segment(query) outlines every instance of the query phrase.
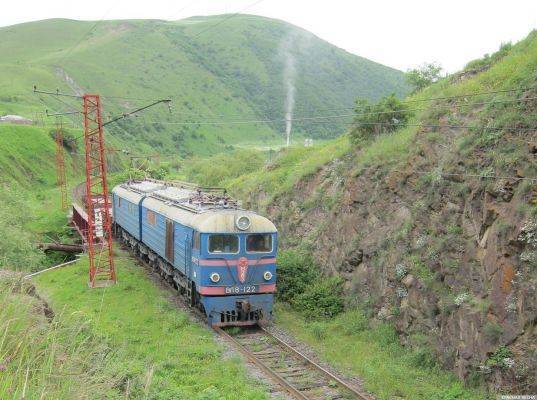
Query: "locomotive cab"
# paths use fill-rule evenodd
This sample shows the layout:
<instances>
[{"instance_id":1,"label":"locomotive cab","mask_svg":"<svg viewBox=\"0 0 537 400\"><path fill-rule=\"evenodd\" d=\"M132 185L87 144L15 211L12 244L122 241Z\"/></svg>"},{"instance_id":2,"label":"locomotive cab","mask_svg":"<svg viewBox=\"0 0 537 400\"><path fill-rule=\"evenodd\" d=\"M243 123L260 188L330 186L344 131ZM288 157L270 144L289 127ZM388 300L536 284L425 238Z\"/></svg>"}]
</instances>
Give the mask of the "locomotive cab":
<instances>
[{"instance_id":1,"label":"locomotive cab","mask_svg":"<svg viewBox=\"0 0 537 400\"><path fill-rule=\"evenodd\" d=\"M201 300L210 323L217 325L246 325L258 323L271 319L273 296L275 291L276 275L277 231L273 224L267 219L256 214L232 210L212 216L208 215L204 216L205 222L202 229L194 233L193 255L197 260L197 285Z\"/></svg>"}]
</instances>

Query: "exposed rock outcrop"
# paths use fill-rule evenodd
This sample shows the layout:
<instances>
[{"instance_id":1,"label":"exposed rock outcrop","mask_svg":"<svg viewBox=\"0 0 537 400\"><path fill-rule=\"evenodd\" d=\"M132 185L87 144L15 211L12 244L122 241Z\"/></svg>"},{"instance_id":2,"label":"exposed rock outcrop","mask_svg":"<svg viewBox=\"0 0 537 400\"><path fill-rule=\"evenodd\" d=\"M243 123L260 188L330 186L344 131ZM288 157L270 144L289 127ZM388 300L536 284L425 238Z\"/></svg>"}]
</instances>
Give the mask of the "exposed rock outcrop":
<instances>
[{"instance_id":1,"label":"exposed rock outcrop","mask_svg":"<svg viewBox=\"0 0 537 400\"><path fill-rule=\"evenodd\" d=\"M415 148L405 165L396 167L366 167L356 174L355 153L325 166L287 196L282 196L267 208L270 216L280 228L283 246L308 246L325 271L345 278L347 291L354 303L372 307L375 317L393 321L403 342L412 344L416 337L424 335L443 366L454 370L460 378L468 380L485 378L494 387L509 387L516 393L535 393L534 372L537 368L535 356L536 277L537 223L527 209L535 200L537 189L533 182L521 179L483 179L475 176L430 174L426 180L421 171L431 170L431 162L445 156L445 149L427 141L425 132L418 136ZM480 163L485 167L486 157L470 159L452 156L448 164L460 171ZM453 141L465 132L445 132ZM252 194L250 205L260 204L257 195ZM335 168L343 162L347 168Z\"/></svg>"}]
</instances>

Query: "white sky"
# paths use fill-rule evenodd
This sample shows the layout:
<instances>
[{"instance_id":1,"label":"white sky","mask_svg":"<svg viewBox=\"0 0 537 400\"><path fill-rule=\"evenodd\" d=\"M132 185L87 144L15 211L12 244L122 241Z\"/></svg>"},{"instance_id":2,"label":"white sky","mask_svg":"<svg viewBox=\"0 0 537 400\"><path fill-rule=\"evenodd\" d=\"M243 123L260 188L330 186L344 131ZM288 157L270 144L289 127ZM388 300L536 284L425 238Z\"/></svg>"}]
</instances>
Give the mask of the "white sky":
<instances>
[{"instance_id":1,"label":"white sky","mask_svg":"<svg viewBox=\"0 0 537 400\"><path fill-rule=\"evenodd\" d=\"M496 50L502 42L516 41L526 36L532 29L537 28L537 0L452 0L448 1L394 0L334 0L326 1L304 0L134 0L93 0L89 1L71 0L7 0L2 5L0 15L0 27L28 21L59 17L86 20L115 19L179 19L191 16L241 12L281 19L299 26L348 51L395 68L405 70L427 61L437 61L450 73L462 68L468 61Z\"/></svg>"}]
</instances>

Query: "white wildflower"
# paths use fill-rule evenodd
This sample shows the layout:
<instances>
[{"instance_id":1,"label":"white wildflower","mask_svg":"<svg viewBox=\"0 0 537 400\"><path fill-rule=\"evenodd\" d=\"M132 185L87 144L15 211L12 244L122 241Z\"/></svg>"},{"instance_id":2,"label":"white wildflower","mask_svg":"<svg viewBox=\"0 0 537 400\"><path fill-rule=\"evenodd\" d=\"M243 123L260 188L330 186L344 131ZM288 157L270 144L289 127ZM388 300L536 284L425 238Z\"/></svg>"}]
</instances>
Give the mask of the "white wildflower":
<instances>
[{"instance_id":1,"label":"white wildflower","mask_svg":"<svg viewBox=\"0 0 537 400\"><path fill-rule=\"evenodd\" d=\"M506 311L510 313L515 313L517 310L517 298L511 295L507 300L505 307Z\"/></svg>"},{"instance_id":2,"label":"white wildflower","mask_svg":"<svg viewBox=\"0 0 537 400\"><path fill-rule=\"evenodd\" d=\"M486 365L480 365L479 367L479 371L484 374L490 374L491 372L491 367Z\"/></svg>"},{"instance_id":3,"label":"white wildflower","mask_svg":"<svg viewBox=\"0 0 537 400\"><path fill-rule=\"evenodd\" d=\"M440 258L438 253L437 253L434 252L429 255L429 260L434 263L435 263L439 262Z\"/></svg>"},{"instance_id":4,"label":"white wildflower","mask_svg":"<svg viewBox=\"0 0 537 400\"><path fill-rule=\"evenodd\" d=\"M396 290L396 294L398 298L404 298L408 296L408 292L406 288L407 287L398 287Z\"/></svg>"},{"instance_id":5,"label":"white wildflower","mask_svg":"<svg viewBox=\"0 0 537 400\"><path fill-rule=\"evenodd\" d=\"M404 263L400 263L395 266L395 270L397 279L401 279L408 273L408 269L406 265Z\"/></svg>"},{"instance_id":6,"label":"white wildflower","mask_svg":"<svg viewBox=\"0 0 537 400\"><path fill-rule=\"evenodd\" d=\"M461 293L455 297L454 302L455 305L459 306L468 301L470 297L471 296L467 293Z\"/></svg>"},{"instance_id":7,"label":"white wildflower","mask_svg":"<svg viewBox=\"0 0 537 400\"><path fill-rule=\"evenodd\" d=\"M509 368L509 369L514 367L515 363L514 359L509 357L505 357L504 359L503 357L502 363L505 368Z\"/></svg>"},{"instance_id":8,"label":"white wildflower","mask_svg":"<svg viewBox=\"0 0 537 400\"><path fill-rule=\"evenodd\" d=\"M537 220L531 219L532 220L527 220L522 228L521 232L518 239L534 247L537 247Z\"/></svg>"},{"instance_id":9,"label":"white wildflower","mask_svg":"<svg viewBox=\"0 0 537 400\"><path fill-rule=\"evenodd\" d=\"M420 235L416 241L415 244L415 248L418 249L423 248L427 243L427 239L428 239L426 235Z\"/></svg>"},{"instance_id":10,"label":"white wildflower","mask_svg":"<svg viewBox=\"0 0 537 400\"><path fill-rule=\"evenodd\" d=\"M526 262L530 263L534 263L537 262L537 251L533 251L527 250L529 251L525 251L520 254L520 260Z\"/></svg>"}]
</instances>

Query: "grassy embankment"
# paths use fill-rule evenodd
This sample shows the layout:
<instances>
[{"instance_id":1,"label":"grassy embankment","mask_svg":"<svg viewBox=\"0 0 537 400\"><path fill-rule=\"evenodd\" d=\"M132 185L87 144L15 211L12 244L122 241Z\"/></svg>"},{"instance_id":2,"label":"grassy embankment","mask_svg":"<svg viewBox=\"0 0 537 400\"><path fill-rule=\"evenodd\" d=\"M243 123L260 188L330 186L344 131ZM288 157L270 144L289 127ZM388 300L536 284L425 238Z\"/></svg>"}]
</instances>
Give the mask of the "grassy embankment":
<instances>
[{"instance_id":1,"label":"grassy embankment","mask_svg":"<svg viewBox=\"0 0 537 400\"><path fill-rule=\"evenodd\" d=\"M16 266L23 270L34 269L62 261L65 255L61 253L49 253L47 257L39 257L39 263L29 262L25 257L41 255L32 248L35 242L69 242L68 230L65 225L67 211L61 211L59 191L56 186L55 143L51 135L51 127L45 127L9 125L0 125L0 202L1 236L11 238L0 245L4 256L0 263L0 267L14 268ZM75 148L64 149L69 200L71 188L83 180L81 173L80 156L69 152ZM81 133L76 131L72 135L78 135ZM23 243L18 239L25 238Z\"/></svg>"},{"instance_id":2,"label":"grassy embankment","mask_svg":"<svg viewBox=\"0 0 537 400\"><path fill-rule=\"evenodd\" d=\"M4 306L0 310L0 330L3 336L0 346L0 398L19 398L25 390L27 399L39 398L45 392L46 398L139 399L266 399L263 386L247 379L241 359L234 357L228 357L208 329L189 319L188 315L173 304L166 292L160 290L140 267L134 265L123 251L117 251L119 285L100 290L87 289L87 262L83 260L72 266L41 275L32 281L57 314L50 322L41 312L40 301L15 288L18 284L0 277L0 297Z\"/></svg>"},{"instance_id":3,"label":"grassy embankment","mask_svg":"<svg viewBox=\"0 0 537 400\"><path fill-rule=\"evenodd\" d=\"M59 209L59 196L55 186L54 143L46 129L3 125L0 130L3 139L0 143L0 230L2 238L0 245L0 384L0 399L20 398L24 393L25 399L105 399L235 399L239 396L246 399L266 399L263 387L249 381L239 359L229 358L207 329L188 319L148 277L146 273L125 257L125 253L118 251L119 285L102 290L88 290L87 285L87 262L83 260L73 266L47 273L34 280L40 294L53 308L55 315L51 320L43 313L43 302L32 295L31 286L20 284L20 275L14 276L5 270L36 271L56 261L42 255L34 246L34 242L53 238L67 240L65 213ZM74 173L69 175L73 183L81 179Z\"/></svg>"},{"instance_id":4,"label":"grassy embankment","mask_svg":"<svg viewBox=\"0 0 537 400\"><path fill-rule=\"evenodd\" d=\"M214 338L208 329L189 319L188 315L173 304L168 293L159 289L147 276L146 272L132 262L124 251L117 251L119 281L116 286L100 290L88 290L86 286L87 274L87 264L83 261L73 267L42 275L36 282L38 289L44 293L54 309L61 310L65 323L74 326L82 324L110 348L111 352L100 367L113 379L117 395L125 396L128 385L131 398L186 399L194 398L253 399L265 398L263 387L248 383L241 360L235 357L228 358L221 346L215 343Z\"/></svg>"},{"instance_id":5,"label":"grassy embankment","mask_svg":"<svg viewBox=\"0 0 537 400\"><path fill-rule=\"evenodd\" d=\"M280 303L276 315L276 323L321 354L323 359L352 375L357 375L363 379L364 388L382 400L400 399L447 400L481 400L487 398L485 393L477 389L465 388L455 375L432 365L426 354L411 350L400 345L395 330L388 323L370 327L364 315L358 310L348 311L331 320L315 321L306 321L299 313Z\"/></svg>"},{"instance_id":6,"label":"grassy embankment","mask_svg":"<svg viewBox=\"0 0 537 400\"><path fill-rule=\"evenodd\" d=\"M208 158L197 158L183 165L178 174L171 174L169 178L177 178L195 182L201 185L227 187L237 198L246 199L249 193L262 191L269 194L261 206L266 206L280 195L291 191L297 182L315 173L327 163L350 152L350 146L347 136L342 136L336 139L330 140L307 147L297 145L281 149L277 152L262 152L251 150L237 150L229 154L224 153Z\"/></svg>"}]
</instances>

